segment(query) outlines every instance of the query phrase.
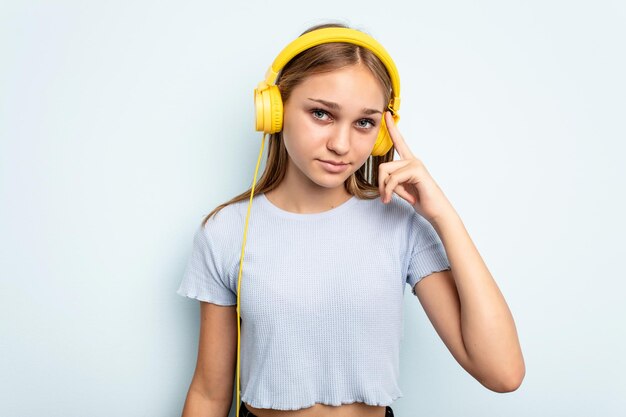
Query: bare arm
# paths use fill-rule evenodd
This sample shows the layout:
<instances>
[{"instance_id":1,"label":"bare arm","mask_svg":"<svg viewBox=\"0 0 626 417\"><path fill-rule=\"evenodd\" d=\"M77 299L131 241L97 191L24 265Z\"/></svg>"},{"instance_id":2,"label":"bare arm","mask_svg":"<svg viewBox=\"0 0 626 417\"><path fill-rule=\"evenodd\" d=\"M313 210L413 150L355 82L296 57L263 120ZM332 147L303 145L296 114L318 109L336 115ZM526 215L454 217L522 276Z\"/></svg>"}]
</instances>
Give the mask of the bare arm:
<instances>
[{"instance_id":1,"label":"bare arm","mask_svg":"<svg viewBox=\"0 0 626 417\"><path fill-rule=\"evenodd\" d=\"M379 167L379 191L383 202L388 204L394 192L412 205L416 212L429 221L441 239L450 262L451 271L440 271L423 278L415 285L414 290L436 330L457 361L473 376L486 387L497 392L508 392L517 389L525 376L525 366L513 318L504 298L471 239L460 218L443 192L427 170L422 161L414 156L397 127L390 112L385 112L386 124L394 145L400 156L401 160L382 163Z\"/></svg>"},{"instance_id":2,"label":"bare arm","mask_svg":"<svg viewBox=\"0 0 626 417\"><path fill-rule=\"evenodd\" d=\"M513 317L503 296L467 232L461 220L454 211L431 222L443 242L452 270L434 273L418 282L415 287L416 294L437 332L460 365L486 387L497 392L512 392L520 386L525 374L525 366Z\"/></svg>"},{"instance_id":3,"label":"bare arm","mask_svg":"<svg viewBox=\"0 0 626 417\"><path fill-rule=\"evenodd\" d=\"M237 341L237 319L236 306L222 306L201 301L201 312L200 331L197 364L188 392L182 414L183 417L195 417L218 416L227 417L231 407L236 367Z\"/></svg>"}]
</instances>

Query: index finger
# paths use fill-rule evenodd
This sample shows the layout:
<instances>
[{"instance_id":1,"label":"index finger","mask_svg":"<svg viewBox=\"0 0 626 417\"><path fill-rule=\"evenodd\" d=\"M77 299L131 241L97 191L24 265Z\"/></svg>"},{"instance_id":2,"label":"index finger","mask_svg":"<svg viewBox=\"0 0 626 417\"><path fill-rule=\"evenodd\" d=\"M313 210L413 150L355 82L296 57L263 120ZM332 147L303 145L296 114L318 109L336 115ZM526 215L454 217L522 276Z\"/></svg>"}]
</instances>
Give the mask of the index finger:
<instances>
[{"instance_id":1,"label":"index finger","mask_svg":"<svg viewBox=\"0 0 626 417\"><path fill-rule=\"evenodd\" d=\"M392 116L390 111L385 111L385 120L386 126L393 144L399 155L401 159L409 159L414 157L408 146L404 140L398 129Z\"/></svg>"}]
</instances>

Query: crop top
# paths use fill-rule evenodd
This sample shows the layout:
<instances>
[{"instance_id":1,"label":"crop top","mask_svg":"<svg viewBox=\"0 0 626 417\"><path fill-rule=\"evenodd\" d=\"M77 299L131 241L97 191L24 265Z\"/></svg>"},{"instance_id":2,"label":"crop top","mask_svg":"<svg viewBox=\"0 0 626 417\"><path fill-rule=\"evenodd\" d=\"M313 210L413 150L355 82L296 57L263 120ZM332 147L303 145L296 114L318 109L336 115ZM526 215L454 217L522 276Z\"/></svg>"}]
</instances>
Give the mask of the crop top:
<instances>
[{"instance_id":1,"label":"crop top","mask_svg":"<svg viewBox=\"0 0 626 417\"><path fill-rule=\"evenodd\" d=\"M335 406L356 402L385 407L403 395L398 383L400 347L404 335L403 300L405 285L409 284L413 293L415 284L429 274L451 268L443 244L431 224L411 207L409 203L394 194L390 203L385 204L378 198L368 200L353 196L342 204L324 212L301 214L286 211L274 205L262 193L254 196L250 215L241 281L240 310L241 323L240 364L241 400L257 408L292 410L310 407L317 403ZM248 199L224 207L196 230L190 256L177 294L224 306L236 305L239 264Z\"/></svg>"}]
</instances>

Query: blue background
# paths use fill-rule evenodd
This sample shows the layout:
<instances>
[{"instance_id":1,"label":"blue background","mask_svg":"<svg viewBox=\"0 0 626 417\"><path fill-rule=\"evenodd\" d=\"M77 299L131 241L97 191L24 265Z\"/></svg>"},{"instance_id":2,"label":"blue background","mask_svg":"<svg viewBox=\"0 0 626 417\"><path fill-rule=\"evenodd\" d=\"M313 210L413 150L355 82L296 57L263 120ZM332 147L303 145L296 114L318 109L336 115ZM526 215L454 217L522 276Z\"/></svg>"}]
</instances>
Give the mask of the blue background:
<instances>
[{"instance_id":1,"label":"blue background","mask_svg":"<svg viewBox=\"0 0 626 417\"><path fill-rule=\"evenodd\" d=\"M179 416L195 364L198 335L199 304L175 294L191 247L193 232L205 213L250 185L262 135L253 126L253 90L278 52L309 26L332 19L366 31L384 44L398 66L402 82L401 133L455 206L514 314L526 362L527 376L518 391L499 395L484 388L458 365L433 329L415 296L405 290L405 337L402 350L401 387L405 396L392 404L397 416L626 416L624 268L624 153L626 5L617 1L410 1L388 3L362 0L301 2L39 1L1 2L0 18L0 416Z\"/></svg>"}]
</instances>

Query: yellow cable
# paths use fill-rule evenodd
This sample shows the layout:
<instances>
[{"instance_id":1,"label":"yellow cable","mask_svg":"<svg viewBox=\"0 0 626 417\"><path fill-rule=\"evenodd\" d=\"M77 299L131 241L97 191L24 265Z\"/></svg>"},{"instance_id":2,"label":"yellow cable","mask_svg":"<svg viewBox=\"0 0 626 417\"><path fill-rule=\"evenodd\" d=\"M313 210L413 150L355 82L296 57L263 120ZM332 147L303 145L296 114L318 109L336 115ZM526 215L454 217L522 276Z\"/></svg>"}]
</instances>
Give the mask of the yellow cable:
<instances>
[{"instance_id":1,"label":"yellow cable","mask_svg":"<svg viewBox=\"0 0 626 417\"><path fill-rule=\"evenodd\" d=\"M264 147L265 139L267 134L265 133L263 137L259 154L255 170L251 193L246 216L244 231L240 260L238 280L237 297L237 325L238 331L237 354L237 374L236 389L237 393L236 398L236 417L238 417L240 412L240 337L240 292L242 271L248 224L257 176L262 154Z\"/></svg>"}]
</instances>

